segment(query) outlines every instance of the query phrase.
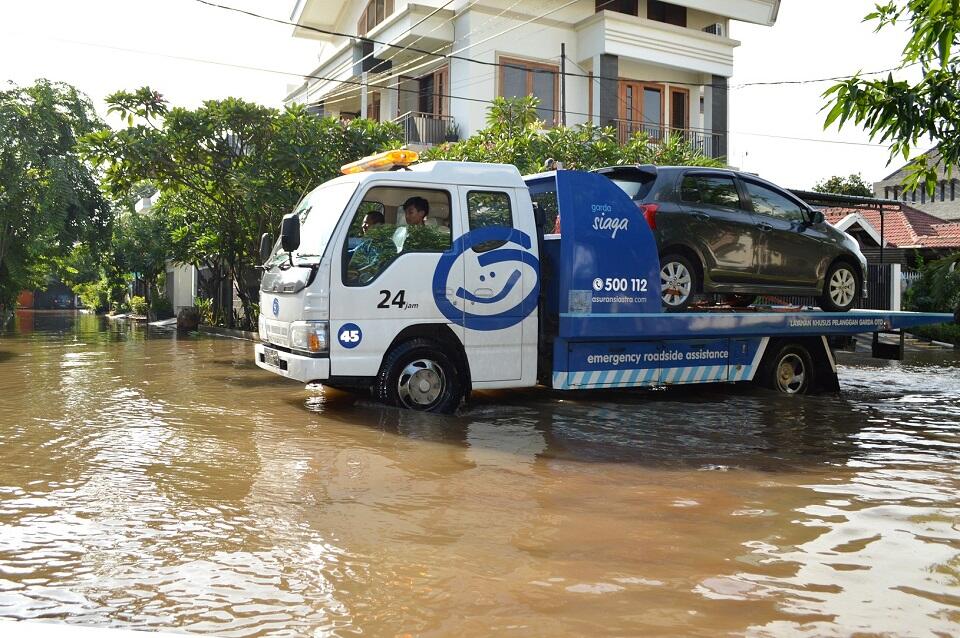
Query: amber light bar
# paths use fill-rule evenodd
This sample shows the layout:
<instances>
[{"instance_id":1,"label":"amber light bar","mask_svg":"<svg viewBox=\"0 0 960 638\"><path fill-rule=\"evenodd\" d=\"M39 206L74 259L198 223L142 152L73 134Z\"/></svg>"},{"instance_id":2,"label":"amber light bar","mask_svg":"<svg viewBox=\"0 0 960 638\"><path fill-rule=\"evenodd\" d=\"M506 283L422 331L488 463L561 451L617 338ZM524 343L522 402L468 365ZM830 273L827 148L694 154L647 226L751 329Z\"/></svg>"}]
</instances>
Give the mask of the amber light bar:
<instances>
[{"instance_id":1,"label":"amber light bar","mask_svg":"<svg viewBox=\"0 0 960 638\"><path fill-rule=\"evenodd\" d=\"M368 156L354 162L345 165L341 167L341 172L345 174L360 173L358 172L387 170L397 167L405 167L418 160L418 153L408 150L392 150Z\"/></svg>"}]
</instances>

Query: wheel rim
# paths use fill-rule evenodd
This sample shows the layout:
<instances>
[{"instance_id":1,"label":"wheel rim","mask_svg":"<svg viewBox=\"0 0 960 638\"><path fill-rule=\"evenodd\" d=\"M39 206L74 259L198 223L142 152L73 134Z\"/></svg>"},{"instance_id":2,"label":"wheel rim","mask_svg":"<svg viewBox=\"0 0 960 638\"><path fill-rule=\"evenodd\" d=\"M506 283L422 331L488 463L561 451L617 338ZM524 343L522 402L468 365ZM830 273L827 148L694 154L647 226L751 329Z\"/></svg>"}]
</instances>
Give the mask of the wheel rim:
<instances>
[{"instance_id":1,"label":"wheel rim","mask_svg":"<svg viewBox=\"0 0 960 638\"><path fill-rule=\"evenodd\" d=\"M795 354L788 354L781 359L776 371L776 380L778 388L781 392L789 394L795 394L801 391L804 387L806 375L805 365L803 359L799 356Z\"/></svg>"},{"instance_id":2,"label":"wheel rim","mask_svg":"<svg viewBox=\"0 0 960 638\"><path fill-rule=\"evenodd\" d=\"M834 272L830 279L829 286L829 293L831 301L837 306L844 307L850 304L853 300L856 293L856 279L852 272L845 268L840 268Z\"/></svg>"},{"instance_id":3,"label":"wheel rim","mask_svg":"<svg viewBox=\"0 0 960 638\"><path fill-rule=\"evenodd\" d=\"M692 288L692 277L686 266L679 262L669 262L662 267L660 275L663 302L669 306L680 306L689 298Z\"/></svg>"},{"instance_id":4,"label":"wheel rim","mask_svg":"<svg viewBox=\"0 0 960 638\"><path fill-rule=\"evenodd\" d=\"M442 368L434 361L427 359L417 359L406 365L399 376L397 384L398 397L405 407L412 409L425 409L437 402L445 390L446 380Z\"/></svg>"}]
</instances>

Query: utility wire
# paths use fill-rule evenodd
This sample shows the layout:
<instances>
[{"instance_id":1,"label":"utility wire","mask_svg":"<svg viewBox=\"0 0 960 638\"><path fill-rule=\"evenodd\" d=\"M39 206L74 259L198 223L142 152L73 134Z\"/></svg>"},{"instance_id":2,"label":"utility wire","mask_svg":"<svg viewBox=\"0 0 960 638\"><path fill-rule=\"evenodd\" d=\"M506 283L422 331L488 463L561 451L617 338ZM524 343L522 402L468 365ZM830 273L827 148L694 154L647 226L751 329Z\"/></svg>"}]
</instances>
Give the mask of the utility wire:
<instances>
[{"instance_id":1,"label":"utility wire","mask_svg":"<svg viewBox=\"0 0 960 638\"><path fill-rule=\"evenodd\" d=\"M259 67L157 52L61 38L43 35L30 35L33 40L39 39L122 52L139 54L195 63L288 76L305 77L300 73ZM887 148L882 144L786 136L738 131L727 131L727 134L755 136L798 141L839 144L879 148ZM489 100L434 92L428 95L491 105L494 100ZM356 85L372 84L349 80L334 80L340 82ZM568 114L589 117L591 114L567 110ZM6 33L7 37L24 37L24 33ZM332 78L311 75L306 77L325 80ZM543 110L557 113L559 109L550 109L539 107ZM420 92L414 89L397 89L406 92Z\"/></svg>"},{"instance_id":2,"label":"utility wire","mask_svg":"<svg viewBox=\"0 0 960 638\"><path fill-rule=\"evenodd\" d=\"M449 54L444 54L408 46L403 46L362 36L324 29L272 17L206 0L191 0L198 3L211 7L243 14L254 18L295 27L327 35L370 42L381 45L422 54L420 58L429 57L451 60L459 60L481 65L497 67L524 68L511 64L478 60L457 54L467 49L503 35L515 29L540 19L574 4L580 0L572 0L545 13L513 26L499 33ZM751 82L739 84L736 88L753 86L803 84L842 80L862 75L872 75L896 71L906 67L900 66L878 71L852 74L852 75L802 80L781 80L761 82ZM647 82L687 86L708 87L725 90L729 90L731 86L709 83L660 80L643 80ZM603 80L621 81L621 78L559 71L544 70L545 73ZM607 6L617 0L607 0L601 7ZM390 77L379 80L386 81Z\"/></svg>"}]
</instances>

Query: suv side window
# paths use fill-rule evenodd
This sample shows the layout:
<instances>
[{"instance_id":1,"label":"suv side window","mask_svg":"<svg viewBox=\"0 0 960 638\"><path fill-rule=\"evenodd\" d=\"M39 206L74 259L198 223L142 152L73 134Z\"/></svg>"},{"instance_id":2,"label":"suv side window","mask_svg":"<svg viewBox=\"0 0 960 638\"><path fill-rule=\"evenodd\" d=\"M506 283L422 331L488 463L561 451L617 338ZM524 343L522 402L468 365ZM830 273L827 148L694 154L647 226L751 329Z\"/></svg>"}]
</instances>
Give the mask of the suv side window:
<instances>
[{"instance_id":1,"label":"suv side window","mask_svg":"<svg viewBox=\"0 0 960 638\"><path fill-rule=\"evenodd\" d=\"M482 228L499 226L513 229L512 209L509 194L501 191L470 191L467 196L468 230L472 231ZM503 245L504 241L491 241L476 245L472 248L476 252L485 252Z\"/></svg>"},{"instance_id":2,"label":"suv side window","mask_svg":"<svg viewBox=\"0 0 960 638\"><path fill-rule=\"evenodd\" d=\"M741 203L736 184L732 177L708 175L692 175L688 174L683 177L680 188L681 201L685 203L696 203L732 209L741 209Z\"/></svg>"},{"instance_id":3,"label":"suv side window","mask_svg":"<svg viewBox=\"0 0 960 638\"><path fill-rule=\"evenodd\" d=\"M783 195L762 185L743 180L744 185L752 201L754 213L776 218L793 223L801 223L806 221L805 213L800 205Z\"/></svg>"}]
</instances>

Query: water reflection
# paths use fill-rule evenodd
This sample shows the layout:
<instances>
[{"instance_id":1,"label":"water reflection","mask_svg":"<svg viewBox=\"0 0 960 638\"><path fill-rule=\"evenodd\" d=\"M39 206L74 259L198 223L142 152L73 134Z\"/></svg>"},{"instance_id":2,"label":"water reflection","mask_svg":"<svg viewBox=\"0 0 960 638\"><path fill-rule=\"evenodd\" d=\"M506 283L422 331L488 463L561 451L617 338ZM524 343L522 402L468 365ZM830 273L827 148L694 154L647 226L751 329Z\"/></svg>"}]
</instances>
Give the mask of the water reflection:
<instances>
[{"instance_id":1,"label":"water reflection","mask_svg":"<svg viewBox=\"0 0 960 638\"><path fill-rule=\"evenodd\" d=\"M853 358L841 372L844 390L840 396L783 397L745 387L684 388L659 391L562 394L539 390L479 394L458 417L433 416L389 409L338 391L297 387L251 366L250 344L110 323L93 316L39 314L6 329L0 344L0 616L175 629L229 636L386 634L449 635L709 635L952 634L960 617L958 498L960 364L952 357L880 365Z\"/></svg>"}]
</instances>

